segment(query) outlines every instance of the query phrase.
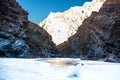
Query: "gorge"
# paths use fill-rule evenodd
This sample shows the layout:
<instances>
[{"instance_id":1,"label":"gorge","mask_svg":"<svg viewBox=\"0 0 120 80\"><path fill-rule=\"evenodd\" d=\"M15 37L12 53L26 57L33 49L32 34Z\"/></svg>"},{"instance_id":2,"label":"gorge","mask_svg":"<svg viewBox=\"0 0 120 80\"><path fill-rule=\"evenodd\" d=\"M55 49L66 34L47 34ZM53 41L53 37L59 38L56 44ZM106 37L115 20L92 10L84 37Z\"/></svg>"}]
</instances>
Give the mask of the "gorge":
<instances>
[{"instance_id":1,"label":"gorge","mask_svg":"<svg viewBox=\"0 0 120 80\"><path fill-rule=\"evenodd\" d=\"M100 60L114 62L120 62L120 0L94 0L91 2L86 3L81 7L73 7L67 11L66 11L62 13L51 13L44 21L40 23L41 27L36 24L29 21L28 18L28 12L22 9L22 7L15 1L17 0L0 0L0 52L0 57L7 57L28 58L34 58L43 57L47 58L56 57L62 57L67 58L65 57L79 58L87 60Z\"/></svg>"}]
</instances>

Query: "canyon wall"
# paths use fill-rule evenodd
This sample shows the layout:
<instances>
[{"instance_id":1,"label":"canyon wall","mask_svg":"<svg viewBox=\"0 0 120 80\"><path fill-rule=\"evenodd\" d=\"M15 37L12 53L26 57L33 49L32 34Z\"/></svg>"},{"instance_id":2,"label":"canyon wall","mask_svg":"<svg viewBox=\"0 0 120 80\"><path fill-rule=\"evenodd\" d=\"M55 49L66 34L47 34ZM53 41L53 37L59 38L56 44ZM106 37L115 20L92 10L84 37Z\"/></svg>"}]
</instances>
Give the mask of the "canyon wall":
<instances>
[{"instance_id":1,"label":"canyon wall","mask_svg":"<svg viewBox=\"0 0 120 80\"><path fill-rule=\"evenodd\" d=\"M120 62L120 0L107 0L103 5L99 12L92 12L91 16L84 20L81 26L79 26L77 33L68 39L68 41L63 43L63 44L58 45L57 47L60 52L67 57L80 57L82 59L98 60L103 59L105 61L107 61Z\"/></svg>"},{"instance_id":2,"label":"canyon wall","mask_svg":"<svg viewBox=\"0 0 120 80\"><path fill-rule=\"evenodd\" d=\"M0 57L20 57L24 58L39 57L55 57L59 54L54 54L57 53L56 50L55 45L52 41L52 39L50 35L42 28L41 28L37 25L29 21L28 20L28 13L24 10L22 8L16 1L17 0L0 0Z\"/></svg>"}]
</instances>

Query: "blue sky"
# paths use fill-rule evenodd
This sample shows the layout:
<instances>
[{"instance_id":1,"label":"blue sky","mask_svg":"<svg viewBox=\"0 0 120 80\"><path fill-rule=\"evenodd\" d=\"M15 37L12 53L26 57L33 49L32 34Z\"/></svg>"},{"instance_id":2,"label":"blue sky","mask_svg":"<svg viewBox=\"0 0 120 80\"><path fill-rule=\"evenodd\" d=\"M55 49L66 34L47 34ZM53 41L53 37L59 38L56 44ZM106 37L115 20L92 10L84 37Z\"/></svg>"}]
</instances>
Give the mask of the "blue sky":
<instances>
[{"instance_id":1,"label":"blue sky","mask_svg":"<svg viewBox=\"0 0 120 80\"><path fill-rule=\"evenodd\" d=\"M39 22L43 20L48 16L50 12L62 12L69 9L70 7L75 6L79 6L84 5L82 4L86 1L92 1L90 0L17 0L18 3L19 1L19 3L24 9L28 11L29 15L29 20L38 24Z\"/></svg>"}]
</instances>

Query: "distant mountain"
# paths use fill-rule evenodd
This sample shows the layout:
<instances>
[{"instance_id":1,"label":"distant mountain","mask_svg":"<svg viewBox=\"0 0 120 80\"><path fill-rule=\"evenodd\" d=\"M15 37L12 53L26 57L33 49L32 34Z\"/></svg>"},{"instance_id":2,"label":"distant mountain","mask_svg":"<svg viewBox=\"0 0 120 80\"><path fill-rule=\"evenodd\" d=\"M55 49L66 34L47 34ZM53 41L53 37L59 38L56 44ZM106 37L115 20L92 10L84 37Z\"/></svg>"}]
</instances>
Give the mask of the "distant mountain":
<instances>
[{"instance_id":1,"label":"distant mountain","mask_svg":"<svg viewBox=\"0 0 120 80\"><path fill-rule=\"evenodd\" d=\"M58 45L64 42L65 41L67 41L69 37L75 34L78 29L78 28L82 23L85 19L89 17L93 11L99 11L100 7L101 7L105 0L94 0L91 2L85 2L83 6L78 6L72 7L68 10L64 12L59 12L55 13L51 12L46 19L39 23L39 25L45 29L52 37L53 41L56 45Z\"/></svg>"}]
</instances>

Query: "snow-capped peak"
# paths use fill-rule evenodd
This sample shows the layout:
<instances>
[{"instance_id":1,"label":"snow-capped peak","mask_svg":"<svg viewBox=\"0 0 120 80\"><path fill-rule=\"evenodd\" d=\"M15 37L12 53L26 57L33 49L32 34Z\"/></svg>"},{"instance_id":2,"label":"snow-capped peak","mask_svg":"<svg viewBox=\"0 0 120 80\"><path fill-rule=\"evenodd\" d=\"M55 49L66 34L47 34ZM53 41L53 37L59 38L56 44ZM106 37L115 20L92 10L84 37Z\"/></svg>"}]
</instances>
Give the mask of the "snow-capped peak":
<instances>
[{"instance_id":1,"label":"snow-capped peak","mask_svg":"<svg viewBox=\"0 0 120 80\"><path fill-rule=\"evenodd\" d=\"M82 23L85 19L89 17L93 11L99 11L99 10L104 2L101 1L103 0L94 0L91 2L85 2L83 6L76 6L72 7L68 10L63 12L55 12L57 13L50 12L50 13L46 19L39 23L39 25L45 29L52 37L53 42L57 45L58 45L68 40L68 38L75 34L78 28Z\"/></svg>"}]
</instances>

